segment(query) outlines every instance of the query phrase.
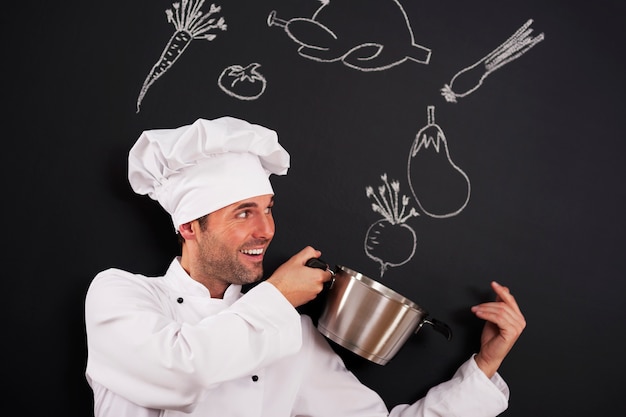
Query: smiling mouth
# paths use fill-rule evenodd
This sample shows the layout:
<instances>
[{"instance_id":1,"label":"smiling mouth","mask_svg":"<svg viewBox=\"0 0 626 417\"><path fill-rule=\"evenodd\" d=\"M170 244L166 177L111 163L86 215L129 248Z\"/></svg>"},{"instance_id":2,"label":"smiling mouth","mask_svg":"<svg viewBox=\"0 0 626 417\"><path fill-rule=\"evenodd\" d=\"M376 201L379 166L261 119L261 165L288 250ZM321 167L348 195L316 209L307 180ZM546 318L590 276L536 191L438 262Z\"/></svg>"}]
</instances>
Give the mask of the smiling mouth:
<instances>
[{"instance_id":1,"label":"smiling mouth","mask_svg":"<svg viewBox=\"0 0 626 417\"><path fill-rule=\"evenodd\" d=\"M262 248L257 248L259 249L244 249L240 251L242 253L246 255L262 255L264 251Z\"/></svg>"}]
</instances>

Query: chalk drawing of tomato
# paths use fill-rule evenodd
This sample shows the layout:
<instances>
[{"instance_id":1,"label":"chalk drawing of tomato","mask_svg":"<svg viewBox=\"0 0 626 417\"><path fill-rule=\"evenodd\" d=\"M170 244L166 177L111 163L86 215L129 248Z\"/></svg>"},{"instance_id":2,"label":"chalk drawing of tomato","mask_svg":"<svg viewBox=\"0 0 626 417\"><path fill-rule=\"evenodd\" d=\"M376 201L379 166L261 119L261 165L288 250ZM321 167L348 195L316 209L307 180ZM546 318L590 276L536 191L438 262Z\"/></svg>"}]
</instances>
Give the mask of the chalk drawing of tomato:
<instances>
[{"instance_id":1,"label":"chalk drawing of tomato","mask_svg":"<svg viewBox=\"0 0 626 417\"><path fill-rule=\"evenodd\" d=\"M243 100L254 100L261 96L265 90L267 82L263 75L256 70L261 66L257 63L252 63L245 67L238 65L232 65L224 69L218 79L218 86L227 94L233 97Z\"/></svg>"}]
</instances>

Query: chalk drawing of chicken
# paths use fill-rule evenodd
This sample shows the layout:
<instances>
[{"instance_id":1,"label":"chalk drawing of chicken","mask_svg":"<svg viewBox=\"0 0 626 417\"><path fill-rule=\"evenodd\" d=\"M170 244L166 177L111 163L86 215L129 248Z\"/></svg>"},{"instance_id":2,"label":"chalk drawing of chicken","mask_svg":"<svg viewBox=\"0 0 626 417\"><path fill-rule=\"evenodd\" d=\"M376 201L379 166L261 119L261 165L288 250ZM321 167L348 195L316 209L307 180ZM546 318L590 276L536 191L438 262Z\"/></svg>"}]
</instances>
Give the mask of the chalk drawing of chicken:
<instances>
[{"instance_id":1,"label":"chalk drawing of chicken","mask_svg":"<svg viewBox=\"0 0 626 417\"><path fill-rule=\"evenodd\" d=\"M322 0L321 5L310 18L299 17L286 20L278 18L276 11L272 11L267 18L267 25L281 27L293 41L299 44L298 53L303 57L320 62L334 62L341 61L347 66L360 71L381 71L409 61L425 64L429 63L431 50L415 42L412 29L405 11L397 0L362 1L358 0Z\"/></svg>"}]
</instances>

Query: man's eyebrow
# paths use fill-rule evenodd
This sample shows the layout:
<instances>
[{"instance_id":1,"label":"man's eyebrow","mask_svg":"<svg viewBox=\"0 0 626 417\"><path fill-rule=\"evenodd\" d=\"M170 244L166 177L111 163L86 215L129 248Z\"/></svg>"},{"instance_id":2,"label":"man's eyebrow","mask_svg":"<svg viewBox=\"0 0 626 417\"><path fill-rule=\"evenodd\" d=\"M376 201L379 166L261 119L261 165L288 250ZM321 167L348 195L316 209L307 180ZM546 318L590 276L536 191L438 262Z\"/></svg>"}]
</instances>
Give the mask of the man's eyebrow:
<instances>
[{"instance_id":1,"label":"man's eyebrow","mask_svg":"<svg viewBox=\"0 0 626 417\"><path fill-rule=\"evenodd\" d=\"M255 202L243 202L234 208L234 210L239 210L247 208L258 207L258 204ZM273 204L274 202L274 197L272 197L268 205L269 206Z\"/></svg>"},{"instance_id":2,"label":"man's eyebrow","mask_svg":"<svg viewBox=\"0 0 626 417\"><path fill-rule=\"evenodd\" d=\"M246 203L242 203L234 208L235 212L237 210L246 209L244 208L258 207L258 204L254 202L244 202Z\"/></svg>"}]
</instances>

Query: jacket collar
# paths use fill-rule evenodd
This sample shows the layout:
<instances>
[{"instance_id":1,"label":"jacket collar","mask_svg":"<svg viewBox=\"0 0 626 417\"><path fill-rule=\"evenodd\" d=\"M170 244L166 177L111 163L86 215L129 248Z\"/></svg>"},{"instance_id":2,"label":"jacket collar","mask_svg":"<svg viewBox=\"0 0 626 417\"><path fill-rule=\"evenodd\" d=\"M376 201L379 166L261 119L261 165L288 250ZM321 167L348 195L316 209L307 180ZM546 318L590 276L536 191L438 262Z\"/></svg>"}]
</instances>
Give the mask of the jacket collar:
<instances>
[{"instance_id":1,"label":"jacket collar","mask_svg":"<svg viewBox=\"0 0 626 417\"><path fill-rule=\"evenodd\" d=\"M171 263L164 277L167 282L175 291L195 297L211 297L209 290L204 285L190 277L180 264L180 256L176 256ZM232 284L226 289L223 300L230 304L237 300L241 295L241 285Z\"/></svg>"}]
</instances>

